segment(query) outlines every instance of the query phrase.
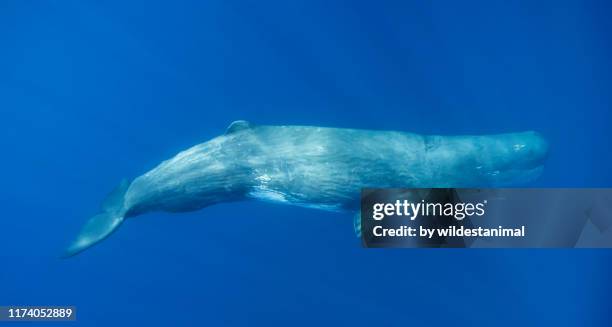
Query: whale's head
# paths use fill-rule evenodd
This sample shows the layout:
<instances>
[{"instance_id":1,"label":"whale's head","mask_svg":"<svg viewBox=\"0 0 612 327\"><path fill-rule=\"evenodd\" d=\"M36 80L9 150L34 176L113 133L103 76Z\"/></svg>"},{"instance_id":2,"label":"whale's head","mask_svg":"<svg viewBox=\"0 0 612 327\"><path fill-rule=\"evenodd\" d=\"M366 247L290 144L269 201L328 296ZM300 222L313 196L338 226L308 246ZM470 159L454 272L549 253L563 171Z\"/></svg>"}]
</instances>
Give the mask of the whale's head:
<instances>
[{"instance_id":1,"label":"whale's head","mask_svg":"<svg viewBox=\"0 0 612 327\"><path fill-rule=\"evenodd\" d=\"M549 149L548 142L538 133L530 131L525 132L477 136L426 136L426 152L428 168L434 181L441 181L442 186L461 187L473 187L519 185L526 182L532 181L541 175Z\"/></svg>"},{"instance_id":2,"label":"whale's head","mask_svg":"<svg viewBox=\"0 0 612 327\"><path fill-rule=\"evenodd\" d=\"M504 134L484 137L483 156L489 156L487 161L485 161L481 168L484 174L490 177L493 185L515 185L533 181L542 174L549 151L549 145L545 138L540 134L532 131L525 132Z\"/></svg>"}]
</instances>

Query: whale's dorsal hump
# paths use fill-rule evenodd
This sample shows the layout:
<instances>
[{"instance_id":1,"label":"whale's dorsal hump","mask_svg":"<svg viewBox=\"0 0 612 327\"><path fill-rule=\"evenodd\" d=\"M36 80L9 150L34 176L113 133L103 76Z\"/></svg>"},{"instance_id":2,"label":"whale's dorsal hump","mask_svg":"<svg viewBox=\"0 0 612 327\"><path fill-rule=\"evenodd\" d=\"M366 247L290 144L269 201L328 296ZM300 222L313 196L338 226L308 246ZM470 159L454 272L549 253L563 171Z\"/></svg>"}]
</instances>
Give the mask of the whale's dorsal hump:
<instances>
[{"instance_id":1,"label":"whale's dorsal hump","mask_svg":"<svg viewBox=\"0 0 612 327\"><path fill-rule=\"evenodd\" d=\"M235 133L244 130L249 129L253 126L250 122L243 120L239 120L232 122L228 127L225 133L226 135L229 134Z\"/></svg>"}]
</instances>

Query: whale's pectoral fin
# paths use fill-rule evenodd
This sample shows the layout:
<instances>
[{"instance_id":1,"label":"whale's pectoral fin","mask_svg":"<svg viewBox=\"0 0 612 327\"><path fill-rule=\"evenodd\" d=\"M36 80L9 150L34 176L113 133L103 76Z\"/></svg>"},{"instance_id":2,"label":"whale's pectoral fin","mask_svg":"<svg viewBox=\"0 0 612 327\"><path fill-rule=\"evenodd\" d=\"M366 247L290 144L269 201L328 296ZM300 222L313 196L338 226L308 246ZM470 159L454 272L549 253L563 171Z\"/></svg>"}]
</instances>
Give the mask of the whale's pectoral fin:
<instances>
[{"instance_id":1,"label":"whale's pectoral fin","mask_svg":"<svg viewBox=\"0 0 612 327\"><path fill-rule=\"evenodd\" d=\"M238 120L233 122L232 122L227 129L225 133L226 135L229 134L244 130L249 129L253 126L250 122L243 120Z\"/></svg>"},{"instance_id":2,"label":"whale's pectoral fin","mask_svg":"<svg viewBox=\"0 0 612 327\"><path fill-rule=\"evenodd\" d=\"M102 205L102 212L90 218L81 230L77 237L64 252L64 257L69 257L77 254L99 242L109 236L124 220L125 210L123 209L124 195L129 185L128 181L123 181L116 189L108 195Z\"/></svg>"},{"instance_id":3,"label":"whale's pectoral fin","mask_svg":"<svg viewBox=\"0 0 612 327\"><path fill-rule=\"evenodd\" d=\"M357 212L353 217L353 225L356 236L359 238L362 236L361 231L361 212Z\"/></svg>"}]
</instances>

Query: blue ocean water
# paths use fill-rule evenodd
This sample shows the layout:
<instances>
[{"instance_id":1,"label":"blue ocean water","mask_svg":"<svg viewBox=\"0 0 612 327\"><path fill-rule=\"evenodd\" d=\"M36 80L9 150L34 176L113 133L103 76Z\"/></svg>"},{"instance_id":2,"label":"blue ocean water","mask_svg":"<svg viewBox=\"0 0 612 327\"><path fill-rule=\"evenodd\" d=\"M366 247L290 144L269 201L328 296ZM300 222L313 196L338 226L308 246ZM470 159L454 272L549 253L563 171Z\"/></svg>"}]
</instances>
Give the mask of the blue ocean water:
<instances>
[{"instance_id":1,"label":"blue ocean water","mask_svg":"<svg viewBox=\"0 0 612 327\"><path fill-rule=\"evenodd\" d=\"M220 325L609 325L612 291L612 252L605 250L367 250L353 235L351 216L256 202L224 204L187 214L152 214L128 221L105 242L74 258L62 260L57 257L120 179L136 177L179 151L222 133L232 120L246 119L259 124L292 124L394 130L441 134L473 134L536 130L549 140L552 149L542 176L529 187L612 187L612 112L612 29L610 3L605 1L388 1L180 1L166 2L138 1L1 1L0 6L0 204L0 305L77 305L79 325L213 326Z\"/></svg>"}]
</instances>

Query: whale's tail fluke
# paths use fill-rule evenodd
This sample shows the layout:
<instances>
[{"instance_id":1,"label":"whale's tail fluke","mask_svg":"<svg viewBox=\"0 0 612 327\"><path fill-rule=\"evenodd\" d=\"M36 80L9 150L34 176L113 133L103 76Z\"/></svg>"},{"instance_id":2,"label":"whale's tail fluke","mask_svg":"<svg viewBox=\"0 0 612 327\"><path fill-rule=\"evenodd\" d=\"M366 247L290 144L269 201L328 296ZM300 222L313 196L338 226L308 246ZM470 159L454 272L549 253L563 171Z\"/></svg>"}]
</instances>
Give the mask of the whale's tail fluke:
<instances>
[{"instance_id":1,"label":"whale's tail fluke","mask_svg":"<svg viewBox=\"0 0 612 327\"><path fill-rule=\"evenodd\" d=\"M77 237L64 252L63 257L71 257L81 252L99 242L109 236L123 221L125 217L124 200L124 196L130 184L127 180L123 180L107 197L102 204L101 212L90 218L82 229Z\"/></svg>"}]
</instances>

